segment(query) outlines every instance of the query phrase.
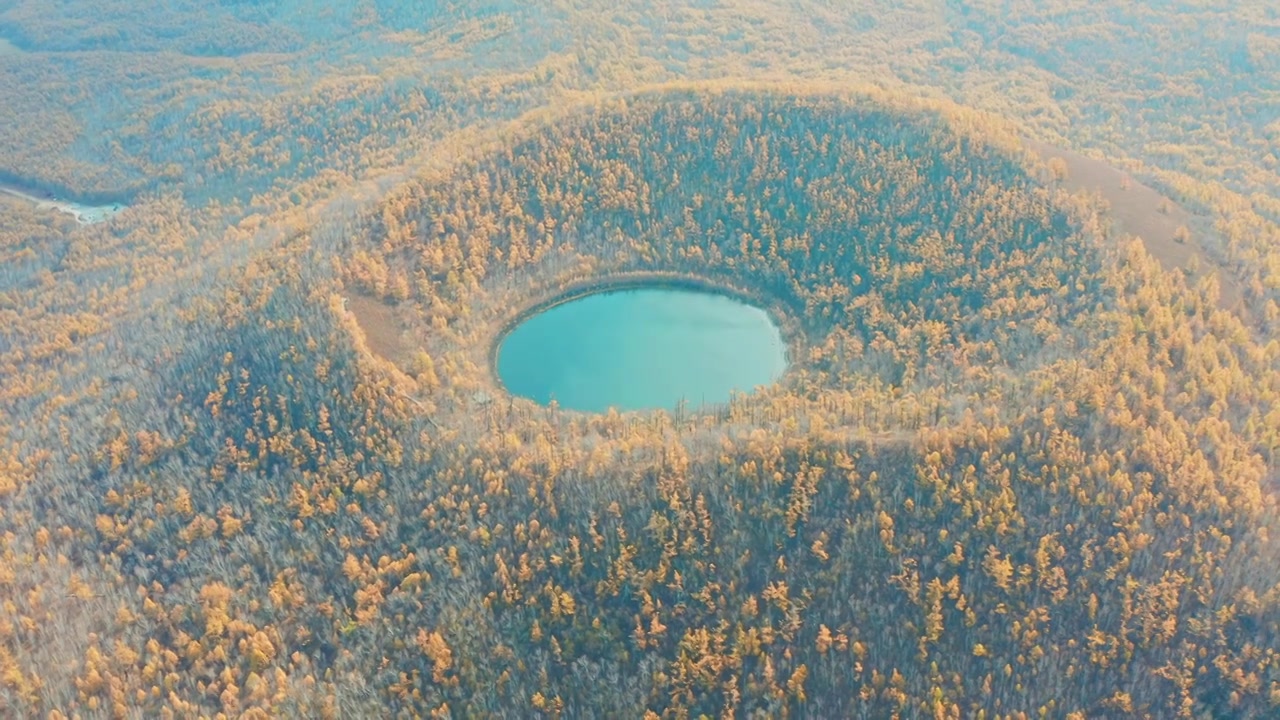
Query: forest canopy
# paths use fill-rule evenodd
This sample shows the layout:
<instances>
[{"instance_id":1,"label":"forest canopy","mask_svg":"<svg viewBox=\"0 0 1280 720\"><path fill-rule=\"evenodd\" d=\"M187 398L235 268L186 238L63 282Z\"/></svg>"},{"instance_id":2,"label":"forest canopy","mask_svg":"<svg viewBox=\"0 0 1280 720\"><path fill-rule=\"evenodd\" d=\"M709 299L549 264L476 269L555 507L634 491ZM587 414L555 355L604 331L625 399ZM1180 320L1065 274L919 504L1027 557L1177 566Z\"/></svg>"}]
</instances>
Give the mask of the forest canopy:
<instances>
[{"instance_id":1,"label":"forest canopy","mask_svg":"<svg viewBox=\"0 0 1280 720\"><path fill-rule=\"evenodd\" d=\"M45 475L26 478L54 502L21 504L35 523L63 519L31 540L7 536L9 566L47 573L66 586L50 596L27 570L4 581L24 590L6 634L7 702L24 709L115 707L117 712L395 713L464 715L769 714L844 716L1017 714L1194 716L1224 708L1248 717L1277 707L1274 500L1261 491L1276 435L1249 394L1275 391L1245 374L1276 355L1242 340L1212 294L1174 281L1139 249L1108 234L1096 203L1065 192L1051 167L966 110L887 95L690 87L647 92L517 124L441 169L400 184L373 211L296 238L233 282L221 310L199 319L163 379L172 399L148 432L118 432L65 469L104 489L70 521L64 492ZM576 414L503 397L486 359L498 332L519 308L576 285L639 275L700 278L757 299L784 316L798 361L780 385L718 407L674 413ZM76 649L84 664L60 684L47 679L49 623L102 595L74 567L99 557L116 608ZM420 347L395 363L370 353L343 296L375 299ZM330 280L300 262L326 241L337 251Z\"/></svg>"},{"instance_id":2,"label":"forest canopy","mask_svg":"<svg viewBox=\"0 0 1280 720\"><path fill-rule=\"evenodd\" d=\"M0 716L87 717L1271 717L1280 711L1280 587L1276 493L1280 483L1280 239L1273 106L1275 11L1257 2L1167 10L1166 4L949 2L935 13L899 3L615 3L405 3L338 0L318 12L302 3L0 3L0 177L31 192L129 203L118 215L88 226L11 194L0 198ZM530 308L585 289L637 282L692 282L751 300L780 320L792 363L780 382L718 406L590 415L508 396L491 366L494 343ZM1154 257L1124 192L1150 198L1177 261ZM1106 193L1078 160L1087 156L1117 177Z\"/></svg>"}]
</instances>

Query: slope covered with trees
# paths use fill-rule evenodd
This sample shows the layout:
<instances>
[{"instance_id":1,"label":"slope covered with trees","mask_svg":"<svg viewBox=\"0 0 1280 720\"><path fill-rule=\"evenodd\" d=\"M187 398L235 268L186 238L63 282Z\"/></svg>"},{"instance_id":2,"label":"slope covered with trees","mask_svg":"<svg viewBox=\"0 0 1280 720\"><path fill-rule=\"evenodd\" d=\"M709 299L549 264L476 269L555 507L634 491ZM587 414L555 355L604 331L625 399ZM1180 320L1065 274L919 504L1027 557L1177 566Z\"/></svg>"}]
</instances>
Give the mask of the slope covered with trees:
<instances>
[{"instance_id":1,"label":"slope covered with trees","mask_svg":"<svg viewBox=\"0 0 1280 720\"><path fill-rule=\"evenodd\" d=\"M0 537L0 705L22 714L232 714L509 716L720 715L862 716L1265 717L1280 707L1280 591L1275 572L1275 500L1263 491L1280 439L1276 406L1279 351L1218 306L1212 284L1189 288L1129 243L1110 236L1097 204L1071 195L1010 134L948 104L911 102L883 92L835 95L734 88L653 91L516 123L455 153L458 159L400 185L371 212L333 215L200 282L213 290L182 296L166 341L107 347L103 330L54 317L52 269L22 244L43 231L32 217L0 249L17 260L12 299L41 297L51 316L5 346L11 368L48 367L2 397L9 415L30 418L4 428L0 485L7 533ZM796 363L780 385L721 407L677 413L582 415L505 398L487 366L491 342L520 309L577 285L639 274L698 278L755 298L784 318ZM422 351L396 366L368 352L343 294L378 297L418 340ZM54 372L89 378L98 361L113 374L52 400ZM94 278L95 265L74 244L64 249L65 272ZM120 236L104 248L150 248L163 231ZM26 349L42 337L51 343L37 360Z\"/></svg>"}]
</instances>

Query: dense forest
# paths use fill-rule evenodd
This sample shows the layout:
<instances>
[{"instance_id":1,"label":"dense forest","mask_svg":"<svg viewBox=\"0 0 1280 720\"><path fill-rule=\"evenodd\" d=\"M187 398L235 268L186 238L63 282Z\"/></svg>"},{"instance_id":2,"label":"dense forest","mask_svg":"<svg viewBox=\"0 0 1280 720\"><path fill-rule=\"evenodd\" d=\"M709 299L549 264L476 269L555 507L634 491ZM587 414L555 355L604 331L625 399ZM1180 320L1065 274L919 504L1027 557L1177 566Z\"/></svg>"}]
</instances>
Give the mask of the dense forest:
<instances>
[{"instance_id":1,"label":"dense forest","mask_svg":"<svg viewBox=\"0 0 1280 720\"><path fill-rule=\"evenodd\" d=\"M872 4L853 11L826 2L637 4L332 2L320 13L300 3L0 2L0 176L25 187L130 202L120 215L91 226L0 194L0 715L19 717L1165 717L1264 718L1280 713L1280 527L1280 211L1274 88L1280 19L1266 3L1013 3ZM522 311L579 288L640 278L703 283L749 299L780 319L793 361L780 383L724 404L665 412L584 414L509 397L493 374L493 343ZM1201 253L1183 268L1151 256L1152 240L1118 226L1117 195L1072 191L1089 183L1023 141L1028 138L1087 151L1167 196L1160 211L1184 224L1172 239ZM1223 302L1224 277L1241 301Z\"/></svg>"}]
</instances>

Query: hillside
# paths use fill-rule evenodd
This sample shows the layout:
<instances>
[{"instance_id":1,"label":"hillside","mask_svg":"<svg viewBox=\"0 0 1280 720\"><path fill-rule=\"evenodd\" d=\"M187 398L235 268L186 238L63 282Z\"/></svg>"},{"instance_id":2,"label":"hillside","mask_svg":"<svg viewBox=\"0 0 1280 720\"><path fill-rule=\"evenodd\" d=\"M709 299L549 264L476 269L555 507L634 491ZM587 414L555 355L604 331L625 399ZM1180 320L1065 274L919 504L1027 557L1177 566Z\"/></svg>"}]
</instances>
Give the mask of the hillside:
<instances>
[{"instance_id":1,"label":"hillside","mask_svg":"<svg viewBox=\"0 0 1280 720\"><path fill-rule=\"evenodd\" d=\"M1265 3L1146 4L873 3L855 12L825 2L633 4L333 2L317 12L298 3L0 2L0 174L22 193L0 198L0 716L583 717L1272 717L1280 708L1280 226L1273 98L1280 20ZM714 288L767 309L780 323L792 364L777 384L717 407L583 414L507 395L492 363L495 342L528 313L584 289L654 279ZM46 205L41 192L68 204L112 203L112 214L88 224Z\"/></svg>"}]
</instances>

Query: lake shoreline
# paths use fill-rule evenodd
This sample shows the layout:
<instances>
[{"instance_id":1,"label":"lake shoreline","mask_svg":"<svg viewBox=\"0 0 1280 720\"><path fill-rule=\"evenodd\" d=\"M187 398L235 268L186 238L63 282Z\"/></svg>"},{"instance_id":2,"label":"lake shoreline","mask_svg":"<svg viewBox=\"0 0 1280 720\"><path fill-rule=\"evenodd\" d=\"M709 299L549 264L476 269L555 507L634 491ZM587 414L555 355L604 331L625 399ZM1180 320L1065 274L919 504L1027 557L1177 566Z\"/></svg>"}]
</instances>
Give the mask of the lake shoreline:
<instances>
[{"instance_id":1,"label":"lake shoreline","mask_svg":"<svg viewBox=\"0 0 1280 720\"><path fill-rule=\"evenodd\" d=\"M681 290L699 292L725 297L762 310L778 329L783 340L785 368L775 383L779 383L795 369L803 336L790 313L786 311L781 302L762 293L754 292L717 280L693 274L646 271L637 271L604 275L573 282L555 291L536 294L531 302L524 304L521 309L500 322L495 332L487 333L490 338L486 363L490 382L494 389L509 397L516 397L505 385L498 370L498 356L503 342L514 329L531 318L559 306L591 296L639 290Z\"/></svg>"}]
</instances>

